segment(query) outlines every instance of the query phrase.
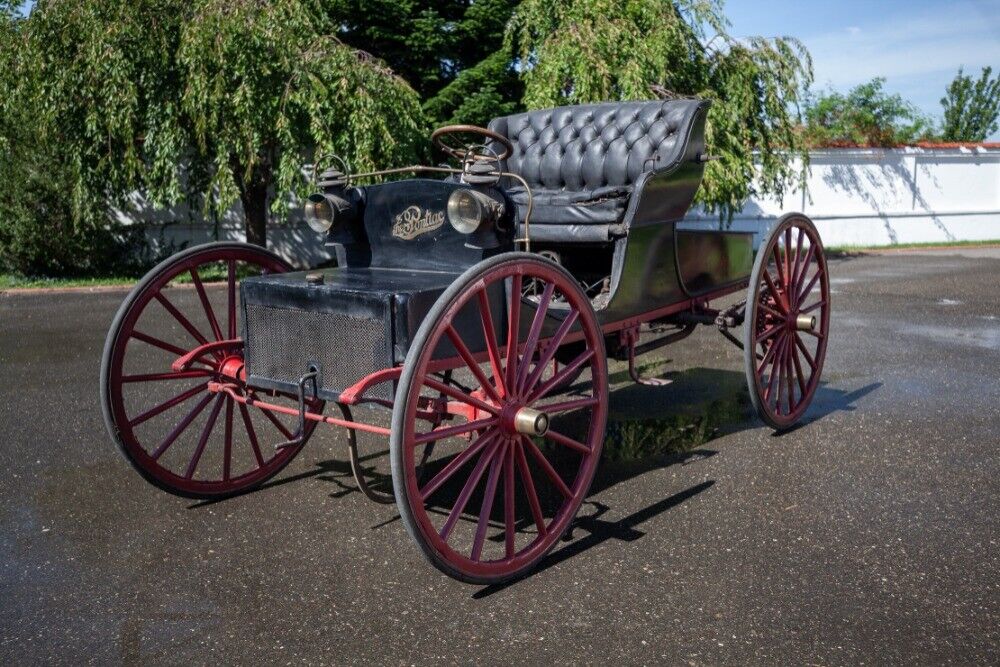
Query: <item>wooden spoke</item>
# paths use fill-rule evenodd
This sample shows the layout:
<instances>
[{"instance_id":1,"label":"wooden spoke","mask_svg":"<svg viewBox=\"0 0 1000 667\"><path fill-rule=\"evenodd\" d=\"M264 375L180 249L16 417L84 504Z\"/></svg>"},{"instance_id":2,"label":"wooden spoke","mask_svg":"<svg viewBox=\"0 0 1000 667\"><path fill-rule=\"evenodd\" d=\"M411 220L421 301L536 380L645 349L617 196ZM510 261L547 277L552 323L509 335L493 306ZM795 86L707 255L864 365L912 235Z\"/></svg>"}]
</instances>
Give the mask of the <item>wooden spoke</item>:
<instances>
[{"instance_id":1,"label":"wooden spoke","mask_svg":"<svg viewBox=\"0 0 1000 667\"><path fill-rule=\"evenodd\" d=\"M779 252L779 248L776 244L772 251L779 284L787 289L789 283L783 267L783 260ZM786 301L785 302L786 309L790 307L787 298L787 290L785 296ZM765 268L765 278L769 277L768 272Z\"/></svg>"},{"instance_id":2,"label":"wooden spoke","mask_svg":"<svg viewBox=\"0 0 1000 667\"><path fill-rule=\"evenodd\" d=\"M498 434L494 431L487 431L478 438L468 447L449 461L420 491L421 498L425 501L449 479L453 476L455 472L465 465L483 449L495 440Z\"/></svg>"},{"instance_id":3,"label":"wooden spoke","mask_svg":"<svg viewBox=\"0 0 1000 667\"><path fill-rule=\"evenodd\" d=\"M255 429L252 422L248 409L244 404L240 403L239 407L246 432L257 463L258 467L263 467L265 463L259 445Z\"/></svg>"},{"instance_id":4,"label":"wooden spoke","mask_svg":"<svg viewBox=\"0 0 1000 667\"><path fill-rule=\"evenodd\" d=\"M769 401L778 373L777 372L777 366L786 343L786 338L784 335L773 344L778 348L777 349L771 363L771 368L767 387L764 393L764 398L765 402Z\"/></svg>"},{"instance_id":5,"label":"wooden spoke","mask_svg":"<svg viewBox=\"0 0 1000 667\"><path fill-rule=\"evenodd\" d=\"M505 384L509 389L513 389L515 382L516 363L518 352L522 282L521 274L516 274L511 278L512 284L510 292L510 304L508 322L508 332L506 352L506 371Z\"/></svg>"},{"instance_id":6,"label":"wooden spoke","mask_svg":"<svg viewBox=\"0 0 1000 667\"><path fill-rule=\"evenodd\" d=\"M498 415L499 411L497 407L484 402L474 397L463 393L454 387L445 384L431 377L424 377L422 384L428 387L459 401L478 408L493 415Z\"/></svg>"},{"instance_id":7,"label":"wooden spoke","mask_svg":"<svg viewBox=\"0 0 1000 667\"><path fill-rule=\"evenodd\" d=\"M162 292L157 292L154 297L182 326L199 344L204 345L209 342L201 333L167 298Z\"/></svg>"},{"instance_id":8,"label":"wooden spoke","mask_svg":"<svg viewBox=\"0 0 1000 667\"><path fill-rule=\"evenodd\" d=\"M157 461L169 447L175 442L177 438L204 409L213 398L212 394L207 394L174 428L158 446L150 456Z\"/></svg>"},{"instance_id":9,"label":"wooden spoke","mask_svg":"<svg viewBox=\"0 0 1000 667\"><path fill-rule=\"evenodd\" d=\"M782 316L787 313L788 307L784 300L786 296L779 292L774 283L766 267L765 268L762 274L768 290L776 305L782 312Z\"/></svg>"},{"instance_id":10,"label":"wooden spoke","mask_svg":"<svg viewBox=\"0 0 1000 667\"><path fill-rule=\"evenodd\" d=\"M446 543L450 534L463 512L475 488L478 484L486 468L495 457L502 440L496 440L481 455L455 503L439 533L441 537Z\"/></svg>"},{"instance_id":11,"label":"wooden spoke","mask_svg":"<svg viewBox=\"0 0 1000 667\"><path fill-rule=\"evenodd\" d=\"M785 325L783 321L781 323L774 325L770 328L766 330L758 336L758 342L762 342L766 340L775 334L785 330Z\"/></svg>"},{"instance_id":12,"label":"wooden spoke","mask_svg":"<svg viewBox=\"0 0 1000 667\"><path fill-rule=\"evenodd\" d=\"M509 446L509 441L503 440L498 451L493 457L491 462L475 535L471 555L472 560L477 561L481 560L482 550L494 501L500 472L503 467L506 451Z\"/></svg>"},{"instance_id":13,"label":"wooden spoke","mask_svg":"<svg viewBox=\"0 0 1000 667\"><path fill-rule=\"evenodd\" d=\"M154 382L208 377L213 376L212 372L208 370L198 369L193 369L188 371L178 372L157 373L122 376L121 383Z\"/></svg>"},{"instance_id":14,"label":"wooden spoke","mask_svg":"<svg viewBox=\"0 0 1000 667\"><path fill-rule=\"evenodd\" d=\"M481 289L476 293L480 308L480 315L483 328L483 333L486 344L492 372L499 391L505 397L509 392L504 381L504 374L499 350L495 332L495 327L489 302L485 289Z\"/></svg>"},{"instance_id":15,"label":"wooden spoke","mask_svg":"<svg viewBox=\"0 0 1000 667\"><path fill-rule=\"evenodd\" d=\"M787 316L785 314L775 310L771 308L766 304L760 302L759 307L766 312L776 318L783 319Z\"/></svg>"},{"instance_id":16,"label":"wooden spoke","mask_svg":"<svg viewBox=\"0 0 1000 667\"><path fill-rule=\"evenodd\" d=\"M787 282L790 286L793 282L793 278L791 262L791 248L792 242L791 229L790 227L785 230L785 240L783 256L785 268L785 275Z\"/></svg>"},{"instance_id":17,"label":"wooden spoke","mask_svg":"<svg viewBox=\"0 0 1000 667\"><path fill-rule=\"evenodd\" d=\"M515 474L514 451L515 447L513 442L508 442L505 452L504 469L504 516L505 538L505 557L510 558L514 556L515 550Z\"/></svg>"},{"instance_id":18,"label":"wooden spoke","mask_svg":"<svg viewBox=\"0 0 1000 667\"><path fill-rule=\"evenodd\" d=\"M430 442L443 440L448 438L495 427L498 422L496 416L448 427L437 428L425 433L417 434L414 439L416 444L424 444Z\"/></svg>"},{"instance_id":19,"label":"wooden spoke","mask_svg":"<svg viewBox=\"0 0 1000 667\"><path fill-rule=\"evenodd\" d=\"M599 400L596 396L585 398L575 399L557 403L539 405L538 408L542 410L547 414L552 415L584 407L589 407L597 404Z\"/></svg>"},{"instance_id":20,"label":"wooden spoke","mask_svg":"<svg viewBox=\"0 0 1000 667\"><path fill-rule=\"evenodd\" d=\"M137 416L129 422L129 427L132 428L146 421L183 402L207 389L208 383L203 383L187 390Z\"/></svg>"},{"instance_id":21,"label":"wooden spoke","mask_svg":"<svg viewBox=\"0 0 1000 667\"><path fill-rule=\"evenodd\" d=\"M800 396L805 396L807 392L807 388L804 374L802 369L800 359L799 361L798 349L794 346L792 346L792 356L799 388L800 392Z\"/></svg>"},{"instance_id":22,"label":"wooden spoke","mask_svg":"<svg viewBox=\"0 0 1000 667\"><path fill-rule=\"evenodd\" d=\"M467 366L486 393L495 401L499 403L503 400L501 396L484 374L468 348L461 339L458 333L450 323L445 329L446 334L459 354L465 362Z\"/></svg>"},{"instance_id":23,"label":"wooden spoke","mask_svg":"<svg viewBox=\"0 0 1000 667\"><path fill-rule=\"evenodd\" d=\"M526 457L525 457L523 446L519 439L514 441L516 460L523 486L525 494L528 500L530 510L538 532L540 536L546 536L547 529Z\"/></svg>"},{"instance_id":24,"label":"wooden spoke","mask_svg":"<svg viewBox=\"0 0 1000 667\"><path fill-rule=\"evenodd\" d=\"M178 356L184 356L191 350L186 350L134 329L131 334L131 337L155 347Z\"/></svg>"},{"instance_id":25,"label":"wooden spoke","mask_svg":"<svg viewBox=\"0 0 1000 667\"><path fill-rule=\"evenodd\" d=\"M536 352L538 342L551 299L554 293L555 285L551 283L547 283L540 298L538 306L530 327L528 336L515 381L515 389L518 393L524 389L523 385L528 373L529 368Z\"/></svg>"},{"instance_id":26,"label":"wooden spoke","mask_svg":"<svg viewBox=\"0 0 1000 667\"><path fill-rule=\"evenodd\" d=\"M793 374L791 355L794 349L793 344L788 344L785 354L784 367L788 407L788 414L792 413L794 405L794 391L792 374Z\"/></svg>"},{"instance_id":27,"label":"wooden spoke","mask_svg":"<svg viewBox=\"0 0 1000 667\"><path fill-rule=\"evenodd\" d=\"M527 399L528 404L545 397L553 389L559 386L574 374L582 365L590 360L594 354L593 350L588 349L582 353L546 382L533 390Z\"/></svg>"},{"instance_id":28,"label":"wooden spoke","mask_svg":"<svg viewBox=\"0 0 1000 667\"><path fill-rule=\"evenodd\" d=\"M192 266L190 273L197 292L216 340L223 340L221 330L202 283L197 269Z\"/></svg>"},{"instance_id":29,"label":"wooden spoke","mask_svg":"<svg viewBox=\"0 0 1000 667\"><path fill-rule=\"evenodd\" d=\"M535 459L546 475L561 494L568 498L572 497L572 492L562 479L558 473L537 447L534 442L524 435L520 435L521 442L526 449Z\"/></svg>"},{"instance_id":30,"label":"wooden spoke","mask_svg":"<svg viewBox=\"0 0 1000 667\"><path fill-rule=\"evenodd\" d=\"M760 375L763 373L764 369L773 358L777 348L777 341L772 341L759 365L757 367L757 374Z\"/></svg>"},{"instance_id":31,"label":"wooden spoke","mask_svg":"<svg viewBox=\"0 0 1000 667\"><path fill-rule=\"evenodd\" d=\"M817 270L808 284L798 295L797 300L800 304L811 291L813 287L816 283L822 274L822 270Z\"/></svg>"},{"instance_id":32,"label":"wooden spoke","mask_svg":"<svg viewBox=\"0 0 1000 667\"><path fill-rule=\"evenodd\" d=\"M278 418L271 410L264 408L259 408L261 411L285 438L287 440L293 440L293 434Z\"/></svg>"},{"instance_id":33,"label":"wooden spoke","mask_svg":"<svg viewBox=\"0 0 1000 667\"><path fill-rule=\"evenodd\" d=\"M790 291L797 295L797 304L801 303L803 296L800 294L802 285L811 265L812 259L814 257L816 248L814 245L810 245L805 260L802 264L800 271L797 276L795 283L791 286Z\"/></svg>"},{"instance_id":34,"label":"wooden spoke","mask_svg":"<svg viewBox=\"0 0 1000 667\"><path fill-rule=\"evenodd\" d=\"M590 448L586 445L555 431L550 428L544 435L546 439L583 454L590 454Z\"/></svg>"},{"instance_id":35,"label":"wooden spoke","mask_svg":"<svg viewBox=\"0 0 1000 667\"><path fill-rule=\"evenodd\" d=\"M216 422L224 400L226 396L220 393L216 398L215 404L204 427L196 449L184 474L185 479L192 479L205 448L209 437L213 429Z\"/></svg>"},{"instance_id":36,"label":"wooden spoke","mask_svg":"<svg viewBox=\"0 0 1000 667\"><path fill-rule=\"evenodd\" d=\"M793 333L795 340L794 342L802 353L806 361L814 372L816 368L816 362L797 334L798 333Z\"/></svg>"},{"instance_id":37,"label":"wooden spoke","mask_svg":"<svg viewBox=\"0 0 1000 667\"><path fill-rule=\"evenodd\" d=\"M564 320L553 336L546 344L545 350L535 365L534 369L525 381L522 387L520 388L522 392L527 392L534 388L545 369L578 317L578 311L573 310Z\"/></svg>"},{"instance_id":38,"label":"wooden spoke","mask_svg":"<svg viewBox=\"0 0 1000 667\"><path fill-rule=\"evenodd\" d=\"M805 314L817 309L817 308L821 308L827 304L825 299L816 303L804 308L799 311L800 314Z\"/></svg>"},{"instance_id":39,"label":"wooden spoke","mask_svg":"<svg viewBox=\"0 0 1000 667\"><path fill-rule=\"evenodd\" d=\"M804 230L800 229L799 228L797 237L796 248L794 256L794 268L791 277L791 284L795 285L803 265L800 263L803 240L805 235ZM808 261L804 264L808 266Z\"/></svg>"}]
</instances>

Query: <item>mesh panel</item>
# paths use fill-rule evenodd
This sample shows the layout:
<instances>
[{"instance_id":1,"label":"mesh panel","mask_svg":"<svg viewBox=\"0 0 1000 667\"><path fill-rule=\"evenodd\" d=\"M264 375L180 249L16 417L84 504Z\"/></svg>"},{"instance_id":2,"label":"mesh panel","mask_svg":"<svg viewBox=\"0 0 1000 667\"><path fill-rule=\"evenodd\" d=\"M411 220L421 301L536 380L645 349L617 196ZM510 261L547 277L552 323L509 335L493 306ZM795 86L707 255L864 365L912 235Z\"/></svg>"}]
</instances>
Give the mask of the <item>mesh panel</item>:
<instances>
[{"instance_id":1,"label":"mesh panel","mask_svg":"<svg viewBox=\"0 0 1000 667\"><path fill-rule=\"evenodd\" d=\"M321 369L322 389L338 393L367 375L390 365L385 317L352 317L346 314L307 311L248 303L246 307L246 366L249 375L294 385L308 370L309 365L318 363ZM391 399L392 383L384 383L367 392L369 396Z\"/></svg>"}]
</instances>

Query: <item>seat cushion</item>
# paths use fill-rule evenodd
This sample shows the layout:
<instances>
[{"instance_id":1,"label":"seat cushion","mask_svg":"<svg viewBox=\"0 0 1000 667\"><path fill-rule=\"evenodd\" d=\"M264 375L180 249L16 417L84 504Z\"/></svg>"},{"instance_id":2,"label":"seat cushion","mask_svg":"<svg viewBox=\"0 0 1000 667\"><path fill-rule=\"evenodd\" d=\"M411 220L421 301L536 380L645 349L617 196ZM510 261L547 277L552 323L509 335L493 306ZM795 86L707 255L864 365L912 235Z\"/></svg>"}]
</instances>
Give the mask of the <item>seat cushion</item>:
<instances>
[{"instance_id":1,"label":"seat cushion","mask_svg":"<svg viewBox=\"0 0 1000 667\"><path fill-rule=\"evenodd\" d=\"M632 189L630 186L613 186L583 191L532 189L532 221L543 224L570 224L575 225L598 224L613 224L621 221ZM518 207L519 219L523 220L527 213L528 196L523 187L509 188L508 193Z\"/></svg>"}]
</instances>

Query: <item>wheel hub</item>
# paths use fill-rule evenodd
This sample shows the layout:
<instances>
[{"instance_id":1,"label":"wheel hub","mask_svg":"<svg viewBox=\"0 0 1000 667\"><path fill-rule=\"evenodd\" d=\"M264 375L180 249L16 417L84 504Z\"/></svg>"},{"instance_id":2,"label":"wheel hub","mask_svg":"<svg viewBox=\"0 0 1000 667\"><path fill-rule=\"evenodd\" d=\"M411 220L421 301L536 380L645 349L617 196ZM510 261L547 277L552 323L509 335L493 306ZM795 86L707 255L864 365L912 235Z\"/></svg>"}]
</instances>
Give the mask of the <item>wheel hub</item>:
<instances>
[{"instance_id":1,"label":"wheel hub","mask_svg":"<svg viewBox=\"0 0 1000 667\"><path fill-rule=\"evenodd\" d=\"M514 414L514 426L517 432L532 436L543 436L547 432L549 425L549 417L545 412L535 409L527 407L522 407Z\"/></svg>"},{"instance_id":2,"label":"wheel hub","mask_svg":"<svg viewBox=\"0 0 1000 667\"><path fill-rule=\"evenodd\" d=\"M504 406L501 412L500 419L501 428L506 435L522 434L532 436L543 436L548 431L550 418L546 412L512 402Z\"/></svg>"}]
</instances>

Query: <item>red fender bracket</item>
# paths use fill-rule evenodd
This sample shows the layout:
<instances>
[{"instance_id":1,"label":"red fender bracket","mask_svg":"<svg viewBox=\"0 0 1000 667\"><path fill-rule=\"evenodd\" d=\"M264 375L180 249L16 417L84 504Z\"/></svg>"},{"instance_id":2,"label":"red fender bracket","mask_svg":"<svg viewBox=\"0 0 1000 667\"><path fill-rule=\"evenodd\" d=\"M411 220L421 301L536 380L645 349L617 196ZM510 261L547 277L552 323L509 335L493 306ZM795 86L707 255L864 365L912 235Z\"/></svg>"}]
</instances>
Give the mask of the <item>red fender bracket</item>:
<instances>
[{"instance_id":1,"label":"red fender bracket","mask_svg":"<svg viewBox=\"0 0 1000 667\"><path fill-rule=\"evenodd\" d=\"M214 354L219 352L223 352L231 354L241 352L243 348L243 343L242 339L231 339L229 340L213 341L199 346L177 359L172 363L171 367L174 372L179 372L190 369L193 364L206 354Z\"/></svg>"}]
</instances>

